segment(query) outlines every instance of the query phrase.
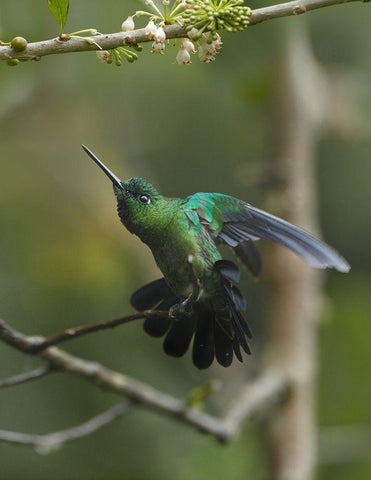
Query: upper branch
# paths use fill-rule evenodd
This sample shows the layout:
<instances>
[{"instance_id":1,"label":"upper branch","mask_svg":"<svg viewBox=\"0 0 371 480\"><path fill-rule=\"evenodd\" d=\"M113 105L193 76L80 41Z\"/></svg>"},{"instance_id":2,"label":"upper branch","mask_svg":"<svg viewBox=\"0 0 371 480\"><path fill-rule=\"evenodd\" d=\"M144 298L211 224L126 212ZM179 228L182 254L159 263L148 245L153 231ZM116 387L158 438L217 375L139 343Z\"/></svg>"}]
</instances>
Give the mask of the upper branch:
<instances>
[{"instance_id":1,"label":"upper branch","mask_svg":"<svg viewBox=\"0 0 371 480\"><path fill-rule=\"evenodd\" d=\"M38 59L43 56L57 54L85 51L94 51L100 49L108 50L122 46L131 46L136 44L150 41L146 35L144 29L138 29L131 31L100 35L92 37L86 37L87 40L79 38L66 38L62 40L57 38L28 44L25 50L21 52L17 52L9 46L0 46L0 60L7 60L13 58L21 58ZM271 19L301 14L311 10L339 4L357 1L366 2L370 0L297 0L266 7L252 10L250 20L250 25L255 25ZM186 37L187 35L183 26L179 25L169 25L164 28L167 39L173 38Z\"/></svg>"}]
</instances>

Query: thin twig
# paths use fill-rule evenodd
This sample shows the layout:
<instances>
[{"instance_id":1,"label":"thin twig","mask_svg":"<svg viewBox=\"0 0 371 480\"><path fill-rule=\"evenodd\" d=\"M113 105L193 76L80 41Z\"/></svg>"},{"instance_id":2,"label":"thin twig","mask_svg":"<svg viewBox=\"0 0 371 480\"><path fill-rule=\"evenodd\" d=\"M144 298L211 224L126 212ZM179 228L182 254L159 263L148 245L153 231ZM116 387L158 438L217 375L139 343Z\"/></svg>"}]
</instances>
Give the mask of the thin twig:
<instances>
[{"instance_id":1,"label":"thin twig","mask_svg":"<svg viewBox=\"0 0 371 480\"><path fill-rule=\"evenodd\" d=\"M121 46L129 46L150 41L146 35L144 29L138 29L127 32L121 32L95 36L84 39L72 37L63 41L57 38L28 44L25 50L21 52L16 52L9 46L0 46L0 60L6 60L12 58L20 58L39 59L43 56L57 54L85 51L94 51L100 49L112 49ZM291 16L301 14L312 10L329 6L357 1L365 2L365 0L297 0L252 10L250 21L251 26L276 18ZM170 25L165 27L166 35L168 39L173 38L186 37L185 28L179 25Z\"/></svg>"},{"instance_id":2,"label":"thin twig","mask_svg":"<svg viewBox=\"0 0 371 480\"><path fill-rule=\"evenodd\" d=\"M40 345L33 350L34 353L41 351L50 346L57 345L61 343L84 335L102 330L109 329L125 324L138 319L147 318L163 318L164 315L167 316L168 312L152 311L148 310L148 311L139 312L134 314L95 324L70 328L59 334L47 337L45 339Z\"/></svg>"},{"instance_id":3,"label":"thin twig","mask_svg":"<svg viewBox=\"0 0 371 480\"><path fill-rule=\"evenodd\" d=\"M51 373L56 371L56 369L51 367L50 365L46 365L28 372L13 376L6 379L0 381L0 388L10 387L28 382L45 376Z\"/></svg>"},{"instance_id":4,"label":"thin twig","mask_svg":"<svg viewBox=\"0 0 371 480\"><path fill-rule=\"evenodd\" d=\"M104 426L110 423L129 411L134 407L132 402L121 403L98 415L92 418L86 422L75 427L45 435L31 434L0 430L0 441L24 445L28 445L37 448L40 453L49 453L54 450L60 448L65 443L80 438L84 437L93 433Z\"/></svg>"},{"instance_id":5,"label":"thin twig","mask_svg":"<svg viewBox=\"0 0 371 480\"><path fill-rule=\"evenodd\" d=\"M3 327L4 323L0 318L0 339L24 352L32 354L36 354L47 348L84 335L102 330L109 329L125 324L138 319L147 318L161 318L168 313L164 312L147 310L147 311L140 312L95 324L70 328L61 333L47 337L38 336L26 337L13 329L9 325L4 331Z\"/></svg>"}]
</instances>

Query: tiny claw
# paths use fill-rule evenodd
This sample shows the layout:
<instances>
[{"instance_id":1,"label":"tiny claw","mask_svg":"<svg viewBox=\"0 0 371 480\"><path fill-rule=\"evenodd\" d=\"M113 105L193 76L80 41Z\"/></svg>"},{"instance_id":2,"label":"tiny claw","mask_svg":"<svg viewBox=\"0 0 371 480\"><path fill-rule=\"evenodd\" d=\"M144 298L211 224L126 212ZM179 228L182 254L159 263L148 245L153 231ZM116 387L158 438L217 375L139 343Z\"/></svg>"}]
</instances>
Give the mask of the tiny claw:
<instances>
[{"instance_id":1,"label":"tiny claw","mask_svg":"<svg viewBox=\"0 0 371 480\"><path fill-rule=\"evenodd\" d=\"M181 316L186 316L191 317L194 313L193 307L193 303L188 298L181 302L180 302L172 306L169 310L169 316L172 318L178 318Z\"/></svg>"},{"instance_id":2,"label":"tiny claw","mask_svg":"<svg viewBox=\"0 0 371 480\"><path fill-rule=\"evenodd\" d=\"M169 313L169 317L173 319L177 318L178 306L178 304L176 304L171 307L170 306Z\"/></svg>"}]
</instances>

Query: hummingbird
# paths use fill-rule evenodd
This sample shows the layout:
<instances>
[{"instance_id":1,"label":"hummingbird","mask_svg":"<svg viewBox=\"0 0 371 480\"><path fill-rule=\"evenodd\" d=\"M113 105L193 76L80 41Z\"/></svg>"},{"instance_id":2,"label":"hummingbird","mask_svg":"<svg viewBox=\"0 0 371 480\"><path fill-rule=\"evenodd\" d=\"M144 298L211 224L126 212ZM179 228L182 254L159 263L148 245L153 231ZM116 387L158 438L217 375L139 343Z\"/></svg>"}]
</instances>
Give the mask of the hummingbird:
<instances>
[{"instance_id":1,"label":"hummingbird","mask_svg":"<svg viewBox=\"0 0 371 480\"><path fill-rule=\"evenodd\" d=\"M207 369L215 359L224 367L230 366L234 357L243 362L242 350L247 354L251 353L249 344L252 334L243 314L246 307L244 298L237 285L240 277L239 269L234 262L222 258L217 246L227 245L254 276L258 276L261 269L261 258L254 242L260 239L266 239L276 242L293 251L312 267L321 268L333 268L340 272L348 272L351 266L334 249L305 231L283 220L234 197L219 193L196 193L184 199L163 197L152 185L142 178L132 178L122 181L106 167L92 151L82 144L83 149L111 180L117 203L118 215L124 226L150 248L163 277L140 288L131 296L130 303L137 311L150 310L169 313L146 318L143 325L145 332L154 337L165 337L163 345L165 353L174 357L182 357L187 351L193 338L192 359L195 366L200 369Z\"/></svg>"}]
</instances>

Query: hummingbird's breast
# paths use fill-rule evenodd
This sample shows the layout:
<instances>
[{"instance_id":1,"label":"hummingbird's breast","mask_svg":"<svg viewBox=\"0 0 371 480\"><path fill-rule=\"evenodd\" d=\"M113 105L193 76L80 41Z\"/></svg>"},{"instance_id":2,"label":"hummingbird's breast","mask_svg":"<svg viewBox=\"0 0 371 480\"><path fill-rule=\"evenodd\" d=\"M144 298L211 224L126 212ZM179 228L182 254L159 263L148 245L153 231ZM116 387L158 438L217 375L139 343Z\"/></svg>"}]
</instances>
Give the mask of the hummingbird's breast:
<instances>
[{"instance_id":1,"label":"hummingbird's breast","mask_svg":"<svg viewBox=\"0 0 371 480\"><path fill-rule=\"evenodd\" d=\"M186 296L192 291L197 279L201 280L204 272L205 266L197 240L193 235L187 234L177 231L171 231L164 233L159 244L151 248L153 254L156 262L163 274L169 286L176 295L182 296Z\"/></svg>"},{"instance_id":2,"label":"hummingbird's breast","mask_svg":"<svg viewBox=\"0 0 371 480\"><path fill-rule=\"evenodd\" d=\"M175 294L181 297L186 297L203 283L205 276L205 272L212 269L215 261L221 257L217 250L214 242L206 231L201 234L191 227L184 212L178 212L169 224L147 243L151 249L157 264L164 276L169 286Z\"/></svg>"}]
</instances>

